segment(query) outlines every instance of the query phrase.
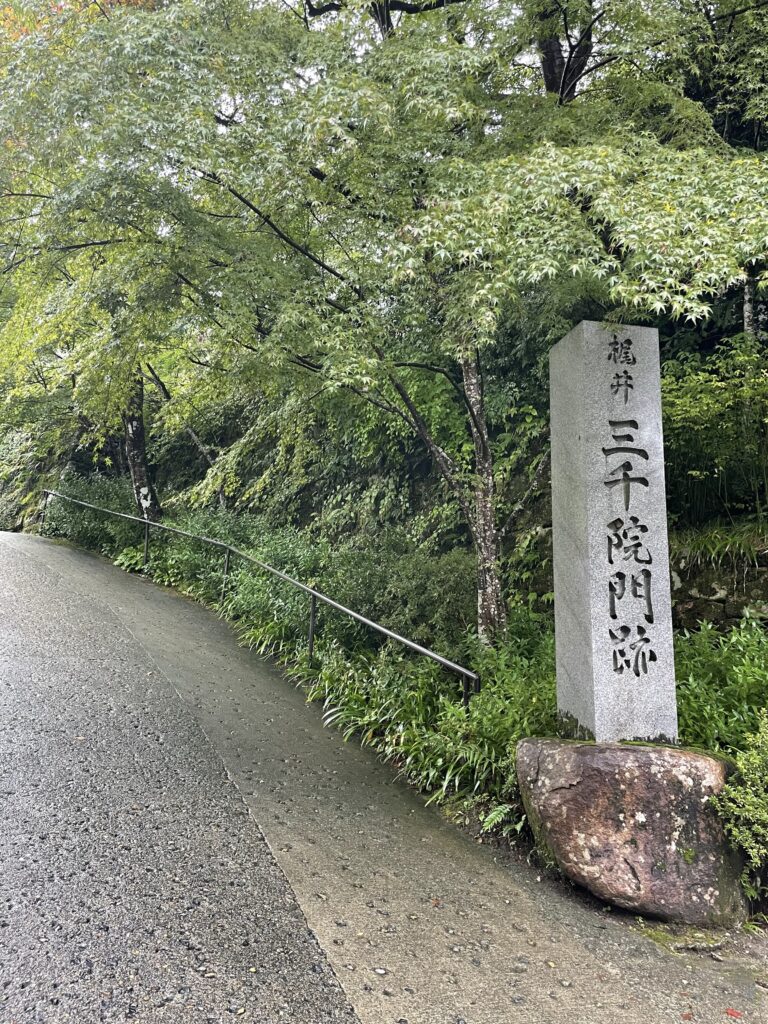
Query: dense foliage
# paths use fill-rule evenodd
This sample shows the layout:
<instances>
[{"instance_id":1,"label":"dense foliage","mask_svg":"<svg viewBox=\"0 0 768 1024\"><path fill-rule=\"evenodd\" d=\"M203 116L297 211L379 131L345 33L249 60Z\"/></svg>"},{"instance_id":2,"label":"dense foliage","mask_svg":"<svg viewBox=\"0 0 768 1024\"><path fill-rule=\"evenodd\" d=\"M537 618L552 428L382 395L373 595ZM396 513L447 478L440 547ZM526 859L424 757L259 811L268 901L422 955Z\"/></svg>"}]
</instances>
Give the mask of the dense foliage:
<instances>
[{"instance_id":1,"label":"dense foliage","mask_svg":"<svg viewBox=\"0 0 768 1024\"><path fill-rule=\"evenodd\" d=\"M522 0L404 0L283 3L276 0L7 0L0 13L0 264L0 525L14 528L34 519L41 486L68 487L97 501L233 540L414 639L482 667L486 688L465 717L452 682L381 647L357 626L323 615L319 667L310 670L300 649L306 613L302 598L238 569L221 605L247 641L297 658L313 696L324 699L330 720L359 733L431 793L479 793L515 817L510 752L520 734L554 729L551 663L546 359L550 345L582 318L649 323L661 332L670 516L687 551L759 549L768 507L768 373L765 365L768 196L765 2ZM766 698L764 630L751 623L727 637L708 632L679 640L684 739L716 749L741 749ZM153 549L152 574L213 604L220 602L220 566L214 556L174 542ZM127 569L142 567L135 528L52 507L47 529L105 551Z\"/></svg>"},{"instance_id":2,"label":"dense foliage","mask_svg":"<svg viewBox=\"0 0 768 1024\"><path fill-rule=\"evenodd\" d=\"M746 869L747 891L753 898L764 897L768 891L768 880L765 876L766 862L766 850L768 846L768 712L763 709L756 724L755 731L748 737L745 749L737 754L736 761L738 774L725 788L718 801L719 810L725 822L726 829L737 845L745 852L747 863Z\"/></svg>"},{"instance_id":3,"label":"dense foliage","mask_svg":"<svg viewBox=\"0 0 768 1024\"><path fill-rule=\"evenodd\" d=\"M400 602L392 604L385 624L402 632L427 619L449 653L472 662L484 680L481 693L464 709L459 682L430 663L406 656L398 646L378 645L370 632L331 610L320 610L314 662L309 663L307 647L307 596L244 564L234 565L225 588L221 553L183 537L153 533L148 571L157 582L173 586L210 605L232 621L243 643L280 658L311 699L322 702L326 721L372 748L433 800L453 799L478 809L489 826L518 830L523 820L514 771L515 746L522 737L557 733L553 631L550 618L521 605L512 611L508 638L490 649L465 634L451 643L450 632L440 633L440 618L434 614L435 591L410 591L400 583ZM747 619L741 627L723 635L710 626L677 637L676 656L681 743L732 756L751 751L765 701L768 634L756 621ZM187 531L220 538L305 580L331 582L335 593L350 602L370 587L368 599L386 609L389 583L363 561L356 563L344 548L312 545L301 531L217 509L182 514L172 522ZM129 570L143 570L142 527L54 500L47 511L46 532L101 551ZM130 509L130 488L118 482L68 477L67 492L104 507ZM756 795L753 773L731 787L733 798L746 801L747 811ZM434 570L450 609L453 572L440 576L440 562Z\"/></svg>"}]
</instances>

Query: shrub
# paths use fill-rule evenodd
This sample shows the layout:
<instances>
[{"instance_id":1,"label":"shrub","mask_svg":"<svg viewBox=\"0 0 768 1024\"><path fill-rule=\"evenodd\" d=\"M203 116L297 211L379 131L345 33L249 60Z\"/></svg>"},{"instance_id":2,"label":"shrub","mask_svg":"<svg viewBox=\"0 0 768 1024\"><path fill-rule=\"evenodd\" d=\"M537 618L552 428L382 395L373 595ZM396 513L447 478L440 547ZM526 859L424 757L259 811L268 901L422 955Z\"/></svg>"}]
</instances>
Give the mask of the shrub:
<instances>
[{"instance_id":1,"label":"shrub","mask_svg":"<svg viewBox=\"0 0 768 1024\"><path fill-rule=\"evenodd\" d=\"M347 544L328 556L324 583L330 595L352 608L374 618L387 627L423 645L437 647L448 656L457 657L476 616L475 563L471 552L458 548L443 554L432 553L419 546L402 530L390 529L379 534L363 547L358 544Z\"/></svg>"},{"instance_id":2,"label":"shrub","mask_svg":"<svg viewBox=\"0 0 768 1024\"><path fill-rule=\"evenodd\" d=\"M449 656L458 657L475 612L474 565L471 554L461 549L430 555L401 530L382 531L365 549L352 541L332 547L325 539L291 526L278 527L262 517L218 509L187 509L170 506L165 523L193 534L227 542L295 578L315 586L343 604L420 643L435 647ZM220 609L238 624L243 642L274 653L294 647L307 636L308 595L235 557L232 561L230 581ZM152 531L149 572L157 582L174 587L209 604L219 604L223 580L223 554L193 539ZM54 499L47 515L46 533L68 537L74 543L101 551L130 572L143 569L143 528ZM59 485L62 492L103 507L134 514L130 489L125 482L98 476L85 478L69 473ZM368 628L321 604L318 610L318 633L354 651L377 651L383 640Z\"/></svg>"},{"instance_id":3,"label":"shrub","mask_svg":"<svg viewBox=\"0 0 768 1024\"><path fill-rule=\"evenodd\" d=\"M681 743L727 753L745 749L750 735L757 727L760 711L768 702L768 633L756 620L745 619L738 627L726 633L718 632L711 624L703 623L698 631L681 633L676 639L676 661L678 704Z\"/></svg>"},{"instance_id":4,"label":"shrub","mask_svg":"<svg viewBox=\"0 0 768 1024\"><path fill-rule=\"evenodd\" d=\"M26 516L36 514L39 500L34 481L35 473L38 468L35 447L31 437L23 431L5 428L0 423L0 530L13 530L19 528Z\"/></svg>"},{"instance_id":5,"label":"shrub","mask_svg":"<svg viewBox=\"0 0 768 1024\"><path fill-rule=\"evenodd\" d=\"M518 800L514 760L517 741L527 735L553 735L556 730L553 636L533 613L518 610L511 627L520 626L521 633L497 649L475 647L475 663L485 684L466 711L460 701L460 684L431 663L413 661L398 653L383 650L376 659L360 658L352 661L336 648L326 653L316 678L309 687L309 698L323 700L326 722L340 728L347 739L356 734L363 744L373 746L386 760L396 765L405 778L438 802L455 795L476 798L495 816L496 822L519 820L522 813Z\"/></svg>"},{"instance_id":6,"label":"shrub","mask_svg":"<svg viewBox=\"0 0 768 1024\"><path fill-rule=\"evenodd\" d=\"M46 512L45 531L47 535L65 537L77 545L99 551L113 559L125 548L136 544L143 535L142 526L99 513L56 498L51 498ZM62 493L104 508L133 515L136 511L129 482L124 478L114 478L95 474L88 477L83 477L71 472L64 472L54 488Z\"/></svg>"},{"instance_id":7,"label":"shrub","mask_svg":"<svg viewBox=\"0 0 768 1024\"><path fill-rule=\"evenodd\" d=\"M741 334L721 342L714 352L706 356L698 352L682 352L664 362L663 389L664 427L670 513L679 515L684 522L698 524L720 515L758 512L761 520L765 518L768 495L766 484L768 477L768 376L765 371L765 355L761 342L752 336Z\"/></svg>"},{"instance_id":8,"label":"shrub","mask_svg":"<svg viewBox=\"0 0 768 1024\"><path fill-rule=\"evenodd\" d=\"M768 713L764 710L758 714L756 731L749 734L742 750L736 756L736 772L715 802L727 832L735 843L744 851L747 861L746 886L748 894L753 898L767 891L765 872L768 865Z\"/></svg>"}]
</instances>

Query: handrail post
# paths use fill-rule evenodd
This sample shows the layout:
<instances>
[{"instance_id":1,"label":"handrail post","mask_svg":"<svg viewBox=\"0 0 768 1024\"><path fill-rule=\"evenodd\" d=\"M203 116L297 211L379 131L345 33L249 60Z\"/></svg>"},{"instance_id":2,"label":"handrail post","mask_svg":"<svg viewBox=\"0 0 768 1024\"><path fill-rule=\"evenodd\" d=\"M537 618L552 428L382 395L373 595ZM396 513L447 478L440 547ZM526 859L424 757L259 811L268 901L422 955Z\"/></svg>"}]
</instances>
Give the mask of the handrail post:
<instances>
[{"instance_id":1,"label":"handrail post","mask_svg":"<svg viewBox=\"0 0 768 1024\"><path fill-rule=\"evenodd\" d=\"M316 596L313 592L310 596L310 606L309 625L308 638L309 660L311 666L314 659L314 650L317 610L317 600Z\"/></svg>"},{"instance_id":2,"label":"handrail post","mask_svg":"<svg viewBox=\"0 0 768 1024\"><path fill-rule=\"evenodd\" d=\"M144 567L148 566L149 554L149 532L150 528L148 518L144 524L144 539L143 562Z\"/></svg>"},{"instance_id":3,"label":"handrail post","mask_svg":"<svg viewBox=\"0 0 768 1024\"><path fill-rule=\"evenodd\" d=\"M45 527L46 516L49 498L49 490L43 490L43 503L39 521L40 525L40 531Z\"/></svg>"},{"instance_id":4,"label":"handrail post","mask_svg":"<svg viewBox=\"0 0 768 1024\"><path fill-rule=\"evenodd\" d=\"M223 580L221 592L220 603L223 603L226 592L230 567L230 560L231 550L228 546L225 550L225 554L223 574Z\"/></svg>"}]
</instances>

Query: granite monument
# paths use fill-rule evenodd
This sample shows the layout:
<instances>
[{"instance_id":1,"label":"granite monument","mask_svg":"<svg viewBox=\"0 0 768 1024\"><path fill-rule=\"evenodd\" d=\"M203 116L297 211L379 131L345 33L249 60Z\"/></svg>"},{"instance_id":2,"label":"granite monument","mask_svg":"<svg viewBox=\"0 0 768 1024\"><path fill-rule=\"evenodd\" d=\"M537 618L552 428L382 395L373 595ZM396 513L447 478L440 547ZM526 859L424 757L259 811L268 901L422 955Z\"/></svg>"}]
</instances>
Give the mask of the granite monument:
<instances>
[{"instance_id":1,"label":"granite monument","mask_svg":"<svg viewBox=\"0 0 768 1024\"><path fill-rule=\"evenodd\" d=\"M613 328L584 320L552 349L550 363L554 572L558 709L567 730L574 736L602 741L636 740L675 742L677 727L661 412L658 331L640 326Z\"/></svg>"}]
</instances>

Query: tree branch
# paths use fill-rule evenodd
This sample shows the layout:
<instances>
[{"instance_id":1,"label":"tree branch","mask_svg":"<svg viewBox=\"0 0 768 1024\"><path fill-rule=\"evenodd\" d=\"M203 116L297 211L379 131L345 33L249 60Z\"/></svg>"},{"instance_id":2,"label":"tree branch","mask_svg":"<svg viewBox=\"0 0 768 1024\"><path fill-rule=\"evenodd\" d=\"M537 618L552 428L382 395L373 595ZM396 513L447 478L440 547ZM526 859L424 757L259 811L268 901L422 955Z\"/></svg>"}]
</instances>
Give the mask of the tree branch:
<instances>
[{"instance_id":1,"label":"tree branch","mask_svg":"<svg viewBox=\"0 0 768 1024\"><path fill-rule=\"evenodd\" d=\"M215 174L203 170L197 169L204 178L224 189L237 200L252 212L285 244L309 260L319 268L343 283L349 285L357 296L362 298L362 290L357 286L352 284L344 274L329 264L291 236L281 228L263 211L234 187L227 184Z\"/></svg>"},{"instance_id":2,"label":"tree branch","mask_svg":"<svg viewBox=\"0 0 768 1024\"><path fill-rule=\"evenodd\" d=\"M384 367L390 383L406 409L411 421L411 426L421 439L434 460L441 474L455 495L469 523L472 523L471 510L466 487L459 477L459 470L457 465L448 454L435 440L427 424L403 383L388 367L384 351L377 345L372 345L373 349L377 357Z\"/></svg>"},{"instance_id":3,"label":"tree branch","mask_svg":"<svg viewBox=\"0 0 768 1024\"><path fill-rule=\"evenodd\" d=\"M409 14L417 14L426 13L464 2L466 0L426 0L422 3L414 3L407 0L390 0L389 6L391 11Z\"/></svg>"},{"instance_id":4,"label":"tree branch","mask_svg":"<svg viewBox=\"0 0 768 1024\"><path fill-rule=\"evenodd\" d=\"M357 395L370 404L378 408L391 415L395 415L401 419L406 423L410 430L416 432L416 426L409 416L396 406L379 397L379 398L351 384L343 384L342 386L346 389Z\"/></svg>"},{"instance_id":5,"label":"tree branch","mask_svg":"<svg viewBox=\"0 0 768 1024\"><path fill-rule=\"evenodd\" d=\"M124 243L128 239L122 238L95 240L78 243L73 243L65 245L52 245L51 250L59 252L71 252L96 247L104 247Z\"/></svg>"},{"instance_id":6,"label":"tree branch","mask_svg":"<svg viewBox=\"0 0 768 1024\"><path fill-rule=\"evenodd\" d=\"M342 8L341 3L335 2L330 2L318 5L313 4L311 0L305 0L305 8L309 17L313 18L318 17L331 12L339 12Z\"/></svg>"},{"instance_id":7,"label":"tree branch","mask_svg":"<svg viewBox=\"0 0 768 1024\"><path fill-rule=\"evenodd\" d=\"M192 441L211 469L213 469L215 461L208 448L197 433L190 425L185 423L184 430ZM167 386L149 362L144 365L146 365L150 379L158 389L163 399L167 403L171 401L171 394ZM219 503L223 509L226 505L226 501L223 489L219 486L218 491Z\"/></svg>"},{"instance_id":8,"label":"tree branch","mask_svg":"<svg viewBox=\"0 0 768 1024\"><path fill-rule=\"evenodd\" d=\"M33 192L15 192L10 191L6 192L0 193L0 199L11 198L37 198L49 200L53 198L53 195Z\"/></svg>"},{"instance_id":9,"label":"tree branch","mask_svg":"<svg viewBox=\"0 0 768 1024\"><path fill-rule=\"evenodd\" d=\"M370 392L346 382L338 385L355 394L368 403L391 415L395 415L402 419L412 431L417 432L415 423L401 409L382 398L376 396ZM289 362L316 375L323 371L322 365L312 361L309 357L300 355L296 353L289 353Z\"/></svg>"},{"instance_id":10,"label":"tree branch","mask_svg":"<svg viewBox=\"0 0 768 1024\"><path fill-rule=\"evenodd\" d=\"M614 53L606 56L589 66L585 65L583 70L577 75L569 74L567 83L563 80L569 90L573 91L582 79L605 67L620 60L631 58L634 54L645 53L650 49L661 46L682 33L674 33L651 41L640 49L625 53ZM706 12L702 12L712 29L717 23L734 19L746 14L762 10L768 7L768 0L755 0L755 2L722 13L711 15ZM546 61L555 62L554 49L550 54L549 49L555 46L559 47L559 40L552 38L544 40L540 40L538 44L545 64L544 71L547 91L557 91L549 85Z\"/></svg>"},{"instance_id":11,"label":"tree branch","mask_svg":"<svg viewBox=\"0 0 768 1024\"><path fill-rule=\"evenodd\" d=\"M569 51L563 69L559 94L559 103L563 103L568 99L572 99L575 94L575 90L584 72L592 52L592 33L595 26L604 16L607 11L603 9L593 16L581 32L575 43L569 39ZM575 73L570 73L573 67Z\"/></svg>"},{"instance_id":12,"label":"tree branch","mask_svg":"<svg viewBox=\"0 0 768 1024\"><path fill-rule=\"evenodd\" d=\"M750 13L768 7L768 0L757 0L757 2L723 13L714 15L709 20L716 23L720 21L735 18L747 13Z\"/></svg>"}]
</instances>

